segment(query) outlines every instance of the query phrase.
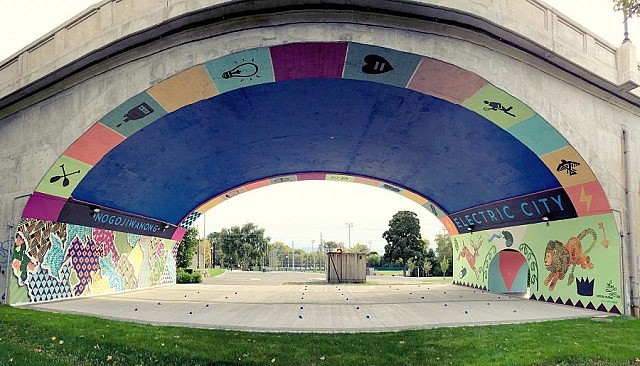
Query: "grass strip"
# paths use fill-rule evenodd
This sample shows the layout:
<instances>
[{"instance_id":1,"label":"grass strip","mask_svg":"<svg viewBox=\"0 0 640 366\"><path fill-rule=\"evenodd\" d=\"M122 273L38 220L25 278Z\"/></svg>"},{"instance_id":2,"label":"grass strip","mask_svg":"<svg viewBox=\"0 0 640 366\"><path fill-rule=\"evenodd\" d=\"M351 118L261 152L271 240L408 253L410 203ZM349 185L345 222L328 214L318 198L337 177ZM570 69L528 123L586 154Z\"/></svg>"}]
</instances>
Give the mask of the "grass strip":
<instances>
[{"instance_id":1,"label":"grass strip","mask_svg":"<svg viewBox=\"0 0 640 366\"><path fill-rule=\"evenodd\" d=\"M523 324L450 328L378 333L330 334L296 333L264 333L229 331L146 325L70 314L59 314L0 305L0 365L272 365L541 365L640 365L640 320L626 317L613 317L611 322L596 322L588 318Z\"/></svg>"}]
</instances>

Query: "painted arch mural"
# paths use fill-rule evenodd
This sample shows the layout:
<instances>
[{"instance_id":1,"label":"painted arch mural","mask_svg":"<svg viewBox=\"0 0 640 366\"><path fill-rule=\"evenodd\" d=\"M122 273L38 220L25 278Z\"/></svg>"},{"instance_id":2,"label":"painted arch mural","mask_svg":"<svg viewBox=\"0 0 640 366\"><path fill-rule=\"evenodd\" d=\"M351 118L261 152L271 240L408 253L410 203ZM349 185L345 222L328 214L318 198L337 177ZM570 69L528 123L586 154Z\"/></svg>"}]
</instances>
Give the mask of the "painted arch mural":
<instances>
[{"instance_id":1,"label":"painted arch mural","mask_svg":"<svg viewBox=\"0 0 640 366\"><path fill-rule=\"evenodd\" d=\"M53 164L28 201L16 236L11 289L11 303L116 291L170 282L175 276L175 245L198 216L228 198L265 185L312 179L355 182L377 186L411 198L440 219L454 239L455 283L487 289L489 268L495 254L506 248L522 252L530 272L531 298L616 312L622 307L618 231L604 192L591 170L569 143L545 120L520 101L475 74L437 59L353 42L289 44L245 50L187 69L130 98L94 124ZM35 290L55 295L35 296Z\"/></svg>"}]
</instances>

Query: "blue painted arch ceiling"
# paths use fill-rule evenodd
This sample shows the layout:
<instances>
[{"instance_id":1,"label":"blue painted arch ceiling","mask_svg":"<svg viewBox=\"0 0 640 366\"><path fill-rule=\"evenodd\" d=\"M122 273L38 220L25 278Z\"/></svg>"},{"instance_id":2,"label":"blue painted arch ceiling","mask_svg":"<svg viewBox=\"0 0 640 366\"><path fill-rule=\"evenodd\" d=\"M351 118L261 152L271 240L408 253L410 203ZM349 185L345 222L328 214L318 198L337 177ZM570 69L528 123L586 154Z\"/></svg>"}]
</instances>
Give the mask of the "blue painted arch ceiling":
<instances>
[{"instance_id":1,"label":"blue painted arch ceiling","mask_svg":"<svg viewBox=\"0 0 640 366\"><path fill-rule=\"evenodd\" d=\"M538 211L560 192L563 207L574 217L580 212L573 205L576 200L562 174L571 170L552 154L571 148L553 128L522 103L473 74L439 61L377 47L341 42L321 44L298 44L257 49L226 56L194 69L199 83L206 74L206 83L213 85L210 95L195 95L192 100L173 107L162 96L170 92L150 90L133 97L98 122L100 129L114 132L110 143L103 137L86 137L107 146L98 152L72 147L54 165L37 190L42 198L29 203L24 216L58 217L60 221L75 221L77 205L89 205L159 221L176 226L191 212L211 199L239 186L281 175L322 172L374 178L422 196L439 207L445 217L483 207L524 197L533 197L530 212ZM69 166L78 162L82 173L66 187L67 193L47 188L61 162ZM249 63L254 64L259 73L240 78L220 77L224 72ZM444 75L426 72L435 63L451 71L449 85ZM60 207L58 213L39 214L46 205ZM495 213L511 217L503 207ZM543 202L540 198L546 192L552 192Z\"/></svg>"},{"instance_id":2,"label":"blue painted arch ceiling","mask_svg":"<svg viewBox=\"0 0 640 366\"><path fill-rule=\"evenodd\" d=\"M160 220L176 223L198 204L233 187L271 176L302 172L334 172L375 177L418 192L424 192L447 212L455 212L484 203L558 187L559 183L535 154L493 123L464 108L446 101L405 89L362 81L337 79L304 79L265 84L241 89L193 104L167 115L136 133L107 155L88 174L74 192L75 198L142 215L150 211ZM109 177L114 177L120 184L103 184Z\"/></svg>"}]
</instances>

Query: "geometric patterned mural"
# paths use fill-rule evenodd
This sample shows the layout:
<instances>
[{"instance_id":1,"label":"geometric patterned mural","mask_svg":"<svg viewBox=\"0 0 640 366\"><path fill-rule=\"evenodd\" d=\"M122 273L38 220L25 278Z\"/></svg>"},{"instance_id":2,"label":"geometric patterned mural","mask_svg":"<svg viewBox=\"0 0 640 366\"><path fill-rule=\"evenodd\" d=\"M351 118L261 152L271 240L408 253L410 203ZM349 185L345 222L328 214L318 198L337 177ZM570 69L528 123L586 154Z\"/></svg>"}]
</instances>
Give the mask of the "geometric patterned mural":
<instances>
[{"instance_id":1,"label":"geometric patterned mural","mask_svg":"<svg viewBox=\"0 0 640 366\"><path fill-rule=\"evenodd\" d=\"M52 300L90 295L110 293L175 282L175 249L179 243L174 240L143 236L69 224L54 223L33 219L23 219L17 230L11 265L10 290L10 304L16 304ZM126 242L126 245L116 245L116 242Z\"/></svg>"}]
</instances>

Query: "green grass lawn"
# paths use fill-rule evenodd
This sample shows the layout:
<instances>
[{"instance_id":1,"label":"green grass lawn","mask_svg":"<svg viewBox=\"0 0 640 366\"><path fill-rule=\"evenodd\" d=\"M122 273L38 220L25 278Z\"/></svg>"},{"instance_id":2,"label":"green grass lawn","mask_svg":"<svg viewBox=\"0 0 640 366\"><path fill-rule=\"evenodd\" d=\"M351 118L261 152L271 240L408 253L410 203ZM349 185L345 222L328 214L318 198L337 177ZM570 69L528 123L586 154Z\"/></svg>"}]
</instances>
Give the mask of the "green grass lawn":
<instances>
[{"instance_id":1,"label":"green grass lawn","mask_svg":"<svg viewBox=\"0 0 640 366\"><path fill-rule=\"evenodd\" d=\"M403 274L402 270L375 270L376 277L377 276L403 276Z\"/></svg>"},{"instance_id":2,"label":"green grass lawn","mask_svg":"<svg viewBox=\"0 0 640 366\"><path fill-rule=\"evenodd\" d=\"M612 322L596 322L590 319L583 319L511 325L466 327L380 333L338 334L266 333L241 332L144 325L76 315L60 314L0 306L0 365L258 365L538 365L640 365L640 320L624 317L614 317Z\"/></svg>"},{"instance_id":3,"label":"green grass lawn","mask_svg":"<svg viewBox=\"0 0 640 366\"><path fill-rule=\"evenodd\" d=\"M208 273L209 277L215 277L220 275L225 272L225 269L219 268L207 268Z\"/></svg>"}]
</instances>

